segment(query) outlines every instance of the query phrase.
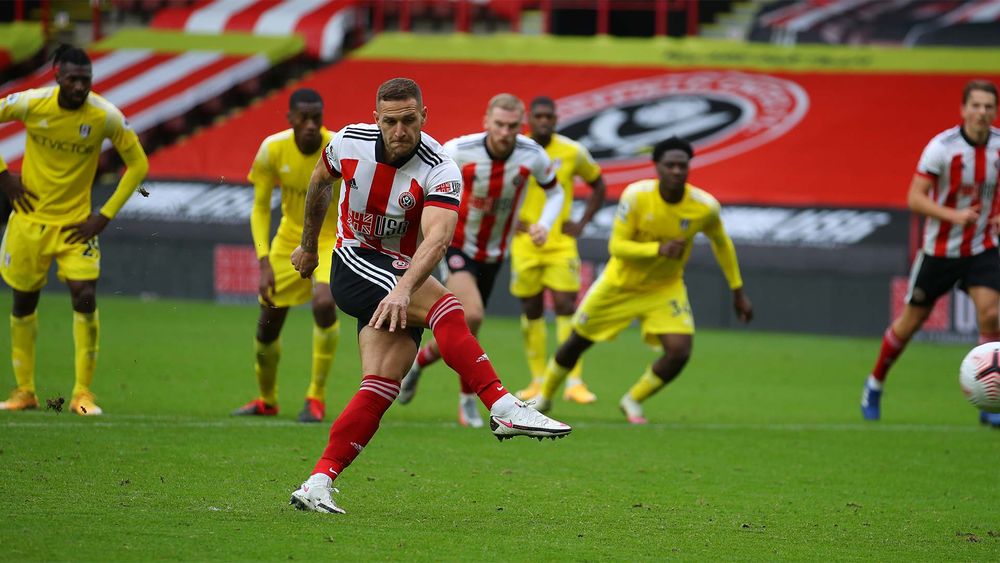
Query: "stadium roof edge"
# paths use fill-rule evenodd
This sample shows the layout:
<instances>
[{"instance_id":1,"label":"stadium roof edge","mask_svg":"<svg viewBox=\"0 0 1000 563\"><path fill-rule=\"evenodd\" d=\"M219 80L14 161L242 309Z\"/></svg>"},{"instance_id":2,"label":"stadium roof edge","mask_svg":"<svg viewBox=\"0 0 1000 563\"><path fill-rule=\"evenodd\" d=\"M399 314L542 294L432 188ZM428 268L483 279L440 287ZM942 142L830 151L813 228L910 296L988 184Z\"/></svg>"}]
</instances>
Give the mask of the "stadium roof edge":
<instances>
[{"instance_id":1,"label":"stadium roof edge","mask_svg":"<svg viewBox=\"0 0 1000 563\"><path fill-rule=\"evenodd\" d=\"M483 62L508 63L649 66L672 68L702 68L802 72L897 72L909 74L930 73L1000 73L1000 49L939 47L905 48L814 45L783 46L699 38L648 38L532 36L512 34L476 35L427 35L383 32L348 57L358 59Z\"/></svg>"},{"instance_id":2,"label":"stadium roof edge","mask_svg":"<svg viewBox=\"0 0 1000 563\"><path fill-rule=\"evenodd\" d=\"M272 64L284 60L302 52L305 46L303 39L295 35L279 37L267 37L238 32L228 32L220 34L198 34L142 28L122 30L110 37L92 45L91 50L106 51L117 49L150 49L160 53L182 53L199 50L221 52L225 54L242 56L261 55L267 57Z\"/></svg>"}]
</instances>

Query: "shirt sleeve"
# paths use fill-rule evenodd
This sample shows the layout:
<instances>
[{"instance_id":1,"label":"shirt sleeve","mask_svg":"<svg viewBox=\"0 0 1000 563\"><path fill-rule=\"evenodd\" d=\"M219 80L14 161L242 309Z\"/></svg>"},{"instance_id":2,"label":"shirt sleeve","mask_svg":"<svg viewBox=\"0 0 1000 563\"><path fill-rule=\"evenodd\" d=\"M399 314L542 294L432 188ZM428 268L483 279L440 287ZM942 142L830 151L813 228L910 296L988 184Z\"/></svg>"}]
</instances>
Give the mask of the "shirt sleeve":
<instances>
[{"instance_id":1,"label":"shirt sleeve","mask_svg":"<svg viewBox=\"0 0 1000 563\"><path fill-rule=\"evenodd\" d=\"M329 173L335 177L342 177L340 159L340 148L344 137L344 129L338 131L324 149L322 159Z\"/></svg>"},{"instance_id":2,"label":"shirt sleeve","mask_svg":"<svg viewBox=\"0 0 1000 563\"><path fill-rule=\"evenodd\" d=\"M424 185L425 194L424 201L425 206L435 206L458 211L463 187L460 171L454 161L449 158L444 158L442 163L431 170Z\"/></svg>"},{"instance_id":3,"label":"shirt sleeve","mask_svg":"<svg viewBox=\"0 0 1000 563\"><path fill-rule=\"evenodd\" d=\"M139 143L138 137L122 113L115 108L108 111L106 119L106 127L105 136L111 141L113 145L120 154L128 150L133 146Z\"/></svg>"},{"instance_id":4,"label":"shirt sleeve","mask_svg":"<svg viewBox=\"0 0 1000 563\"><path fill-rule=\"evenodd\" d=\"M943 162L945 155L944 146L939 140L935 138L926 146L919 160L916 173L929 178L936 178L940 176L944 169L945 163Z\"/></svg>"},{"instance_id":5,"label":"shirt sleeve","mask_svg":"<svg viewBox=\"0 0 1000 563\"><path fill-rule=\"evenodd\" d=\"M271 212L271 201L274 188L277 183L270 160L269 148L265 140L260 147L252 163L248 179L253 184L254 192L254 197L250 221L251 232L257 258L260 259L269 254L269 243Z\"/></svg>"},{"instance_id":6,"label":"shirt sleeve","mask_svg":"<svg viewBox=\"0 0 1000 563\"><path fill-rule=\"evenodd\" d=\"M638 222L638 213L636 209L637 191L625 189L619 201L609 242L609 251L612 256L622 259L631 260L656 257L659 252L659 243L655 241L641 242L635 240Z\"/></svg>"},{"instance_id":7,"label":"shirt sleeve","mask_svg":"<svg viewBox=\"0 0 1000 563\"><path fill-rule=\"evenodd\" d=\"M0 122L17 121L23 121L27 118L29 106L28 101L29 99L28 92L17 92L0 99ZM7 165L0 154L0 172L7 170Z\"/></svg>"},{"instance_id":8,"label":"shirt sleeve","mask_svg":"<svg viewBox=\"0 0 1000 563\"><path fill-rule=\"evenodd\" d=\"M543 188L547 190L557 185L556 166L544 150L539 150L538 154L534 160L531 172L538 184Z\"/></svg>"},{"instance_id":9,"label":"shirt sleeve","mask_svg":"<svg viewBox=\"0 0 1000 563\"><path fill-rule=\"evenodd\" d=\"M721 268L730 288L734 290L741 288L743 284L734 245L724 228L717 205L702 231L709 240L714 255Z\"/></svg>"},{"instance_id":10,"label":"shirt sleeve","mask_svg":"<svg viewBox=\"0 0 1000 563\"><path fill-rule=\"evenodd\" d=\"M602 172L601 168L596 162L588 150L582 145L578 145L576 168L576 172L583 180L589 184L594 182L601 176Z\"/></svg>"}]
</instances>

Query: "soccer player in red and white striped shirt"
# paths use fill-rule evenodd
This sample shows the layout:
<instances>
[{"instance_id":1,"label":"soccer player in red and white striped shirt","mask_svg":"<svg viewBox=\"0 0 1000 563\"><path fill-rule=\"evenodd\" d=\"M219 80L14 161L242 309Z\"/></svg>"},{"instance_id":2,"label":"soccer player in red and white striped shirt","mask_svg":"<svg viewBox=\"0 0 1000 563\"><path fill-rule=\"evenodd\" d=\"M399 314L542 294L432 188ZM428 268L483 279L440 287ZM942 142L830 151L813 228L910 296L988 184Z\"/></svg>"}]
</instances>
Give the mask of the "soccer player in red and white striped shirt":
<instances>
[{"instance_id":1,"label":"soccer player in red and white striped shirt","mask_svg":"<svg viewBox=\"0 0 1000 563\"><path fill-rule=\"evenodd\" d=\"M515 398L504 388L490 361L467 326L461 302L428 274L443 257L457 225L462 186L459 169L434 139L420 131L427 116L419 86L412 80L397 77L381 85L376 96L375 124L350 125L335 134L315 167L307 193L301 245L292 252L292 263L303 278L309 277L318 265L318 237L330 203L333 181L342 177L337 234L331 269L331 290L339 308L358 320L358 342L364 376L360 388L331 426L328 443L308 480L292 493L291 503L300 509L328 513L344 513L331 498L332 482L361 452L378 429L381 418L399 393L399 384L415 357L423 327L429 327L440 343L444 361L459 374L464 384L472 388L490 412L491 431L501 440L518 435L555 438L570 433L570 427L546 417Z\"/></svg>"},{"instance_id":2,"label":"soccer player in red and white striped shirt","mask_svg":"<svg viewBox=\"0 0 1000 563\"><path fill-rule=\"evenodd\" d=\"M530 138L520 134L525 112L524 102L511 94L501 93L490 99L484 119L485 131L455 138L445 144L445 149L459 167L465 186L459 208L458 226L447 254L446 264L449 274L446 285L461 301L466 311L466 319L473 334L477 334L498 273L514 233L519 210L524 200L530 176L545 190L545 204L538 222L526 227L534 245L543 246L552 227L561 213L564 195L557 182L555 166L543 148ZM413 397L421 369L440 358L438 341L434 340L422 348L402 385L399 401L405 405ZM459 399L458 418L462 425L476 427L483 426L474 391L463 383Z\"/></svg>"},{"instance_id":3,"label":"soccer player in red and white striped shirt","mask_svg":"<svg viewBox=\"0 0 1000 563\"><path fill-rule=\"evenodd\" d=\"M1000 130L991 126L997 115L998 96L996 85L984 80L973 80L964 87L961 109L962 124L944 131L933 138L923 151L908 193L908 207L926 218L923 244L913 263L905 309L886 330L878 359L864 386L861 402L862 416L869 420L879 420L881 393L888 371L912 337L928 318L937 299L956 286L967 292L976 307L981 343L999 340L998 303L1000 299L1000 255L998 251L998 229L1000 225L1000 199L996 194L1000 172ZM981 413L980 421L1000 428L1000 416Z\"/></svg>"}]
</instances>

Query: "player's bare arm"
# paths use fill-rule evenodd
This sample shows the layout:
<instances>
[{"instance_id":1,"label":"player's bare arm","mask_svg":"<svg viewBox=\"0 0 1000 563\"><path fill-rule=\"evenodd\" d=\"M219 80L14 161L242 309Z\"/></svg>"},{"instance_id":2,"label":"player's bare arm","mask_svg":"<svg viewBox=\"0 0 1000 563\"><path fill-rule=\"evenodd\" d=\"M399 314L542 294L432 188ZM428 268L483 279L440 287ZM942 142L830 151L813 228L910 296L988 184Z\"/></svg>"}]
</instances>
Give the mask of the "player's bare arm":
<instances>
[{"instance_id":1,"label":"player's bare arm","mask_svg":"<svg viewBox=\"0 0 1000 563\"><path fill-rule=\"evenodd\" d=\"M310 277L319 263L318 250L318 240L321 228L332 198L332 183L340 176L335 176L329 172L322 158L317 163L312 174L306 196L304 224L300 245L292 252L291 259L293 266L304 279Z\"/></svg>"},{"instance_id":2,"label":"player's bare arm","mask_svg":"<svg viewBox=\"0 0 1000 563\"><path fill-rule=\"evenodd\" d=\"M915 174L911 183L908 194L907 202L910 209L917 213L951 223L965 226L976 222L980 215L980 208L978 204L963 209L959 209L943 206L934 201L929 195L934 186L934 181L930 178L919 174Z\"/></svg>"},{"instance_id":3,"label":"player's bare arm","mask_svg":"<svg viewBox=\"0 0 1000 563\"><path fill-rule=\"evenodd\" d=\"M15 176L5 169L0 175L0 190L11 202L15 210L21 213L30 213L34 211L34 205L32 200L38 201L38 196L24 187L19 178Z\"/></svg>"},{"instance_id":4,"label":"player's bare arm","mask_svg":"<svg viewBox=\"0 0 1000 563\"><path fill-rule=\"evenodd\" d=\"M585 210L579 221L566 221L563 225L562 232L574 238L578 238L582 233L586 225L590 223L596 213L600 210L604 203L607 189L602 175L597 177L594 181L589 184L591 191L590 195L587 200Z\"/></svg>"},{"instance_id":5,"label":"player's bare arm","mask_svg":"<svg viewBox=\"0 0 1000 563\"><path fill-rule=\"evenodd\" d=\"M388 322L389 332L406 328L407 311L413 292L420 288L427 279L433 269L443 258L454 234L458 218L457 211L436 207L424 207L421 219L421 228L424 238L415 251L410 266L405 273L398 281L395 287L379 304L368 326L379 328Z\"/></svg>"}]
</instances>

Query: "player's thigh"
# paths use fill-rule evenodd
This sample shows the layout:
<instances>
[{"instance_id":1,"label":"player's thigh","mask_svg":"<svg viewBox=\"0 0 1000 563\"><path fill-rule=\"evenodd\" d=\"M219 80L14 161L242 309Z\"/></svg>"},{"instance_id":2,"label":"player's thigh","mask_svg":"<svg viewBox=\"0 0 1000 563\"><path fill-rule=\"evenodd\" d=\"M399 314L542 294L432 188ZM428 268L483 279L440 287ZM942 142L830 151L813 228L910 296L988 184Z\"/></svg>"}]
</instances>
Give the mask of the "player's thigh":
<instances>
[{"instance_id":1,"label":"player's thigh","mask_svg":"<svg viewBox=\"0 0 1000 563\"><path fill-rule=\"evenodd\" d=\"M302 277L294 268L291 262L291 254L297 245L293 242L276 236L272 243L269 255L269 261L274 274L275 286L272 297L272 301L276 307L292 307L309 302L312 298L312 291L313 283L311 279ZM327 270L329 267L329 258L327 258ZM321 267L323 258L321 254ZM326 280L329 281L329 273Z\"/></svg>"},{"instance_id":2,"label":"player's thigh","mask_svg":"<svg viewBox=\"0 0 1000 563\"><path fill-rule=\"evenodd\" d=\"M590 288L573 317L573 329L576 333L590 341L600 342L612 339L628 326L641 313L640 309L631 306L631 297L635 294L609 285L599 281Z\"/></svg>"},{"instance_id":3,"label":"player's thigh","mask_svg":"<svg viewBox=\"0 0 1000 563\"><path fill-rule=\"evenodd\" d=\"M580 288L580 259L576 247L551 251L546 257L542 277L542 285L551 290L566 293L577 293Z\"/></svg>"},{"instance_id":4,"label":"player's thigh","mask_svg":"<svg viewBox=\"0 0 1000 563\"><path fill-rule=\"evenodd\" d=\"M386 330L380 330L365 326L359 333L358 339L363 373L401 381L411 366L416 355L418 345L407 331L390 332Z\"/></svg>"},{"instance_id":5,"label":"player's thigh","mask_svg":"<svg viewBox=\"0 0 1000 563\"><path fill-rule=\"evenodd\" d=\"M445 287L454 294L462 304L467 314L478 314L481 318L484 308L484 306L477 281L473 273L467 270L452 272Z\"/></svg>"},{"instance_id":6,"label":"player's thigh","mask_svg":"<svg viewBox=\"0 0 1000 563\"><path fill-rule=\"evenodd\" d=\"M510 291L512 295L518 298L527 298L540 294L544 289L542 282L542 277L545 267L539 254L530 250L523 250L515 249L511 256L511 272Z\"/></svg>"},{"instance_id":7,"label":"player's thigh","mask_svg":"<svg viewBox=\"0 0 1000 563\"><path fill-rule=\"evenodd\" d=\"M660 343L659 335L667 334L686 335L692 335L695 329L694 320L685 285L683 280L679 279L667 286L638 296L635 300L636 305L642 307L645 311L640 317L640 324L644 339L648 343L655 346Z\"/></svg>"},{"instance_id":8,"label":"player's thigh","mask_svg":"<svg viewBox=\"0 0 1000 563\"><path fill-rule=\"evenodd\" d=\"M25 220L17 213L13 213L10 218L0 242L0 273L6 283L14 289L23 292L34 292L40 290L46 283L48 269L57 250L60 231L58 226L44 225Z\"/></svg>"},{"instance_id":9,"label":"player's thigh","mask_svg":"<svg viewBox=\"0 0 1000 563\"><path fill-rule=\"evenodd\" d=\"M978 312L982 313L996 312L998 299L1000 295L1000 254L997 249L990 249L970 258L968 267L961 280L960 285L970 296L975 303Z\"/></svg>"},{"instance_id":10,"label":"player's thigh","mask_svg":"<svg viewBox=\"0 0 1000 563\"><path fill-rule=\"evenodd\" d=\"M969 261L961 258L945 258L929 256L919 251L911 267L907 294L905 302L918 307L932 308L939 297L952 290L958 282L962 280L968 270Z\"/></svg>"}]
</instances>

